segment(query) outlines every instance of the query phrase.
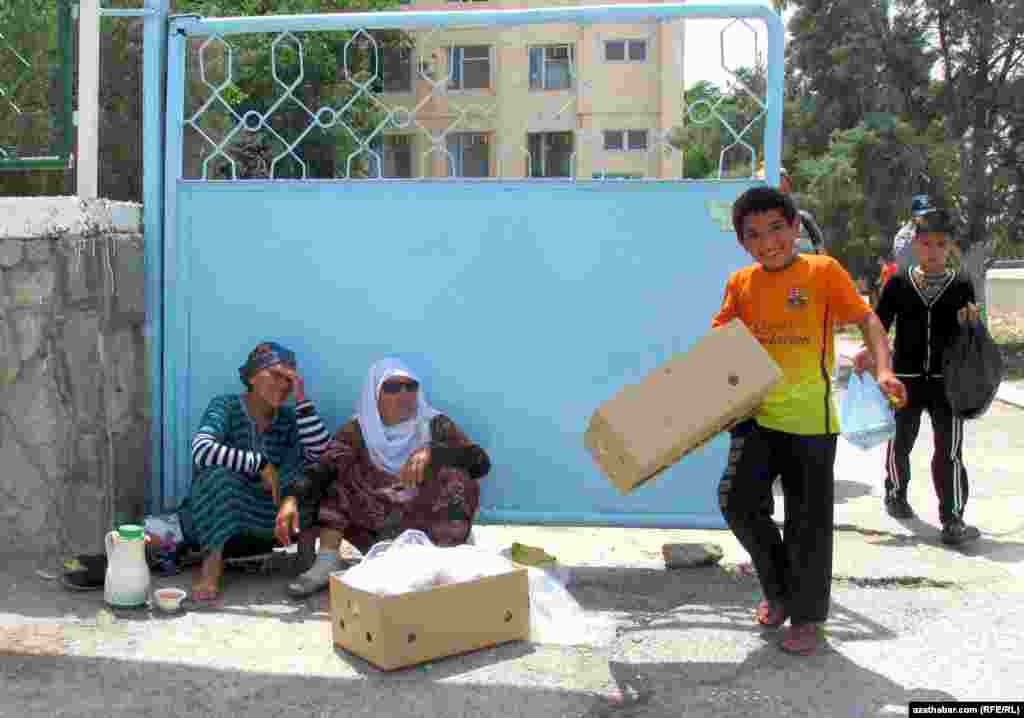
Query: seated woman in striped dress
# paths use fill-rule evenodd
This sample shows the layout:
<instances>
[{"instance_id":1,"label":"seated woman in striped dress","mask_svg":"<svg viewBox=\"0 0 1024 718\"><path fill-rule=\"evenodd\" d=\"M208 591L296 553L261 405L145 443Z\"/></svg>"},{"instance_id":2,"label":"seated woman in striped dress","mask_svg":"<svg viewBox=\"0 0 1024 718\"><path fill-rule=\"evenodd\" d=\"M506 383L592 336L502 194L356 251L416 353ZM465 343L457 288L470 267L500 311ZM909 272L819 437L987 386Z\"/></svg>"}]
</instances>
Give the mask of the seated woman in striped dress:
<instances>
[{"instance_id":1,"label":"seated woman in striped dress","mask_svg":"<svg viewBox=\"0 0 1024 718\"><path fill-rule=\"evenodd\" d=\"M306 596L327 587L329 574L342 566L337 552L343 538L364 552L375 542L393 538L406 529L423 530L436 545L449 546L466 542L480 501L478 481L490 471L490 461L485 451L469 439L448 417L429 406L419 379L401 361L388 357L371 366L354 418L343 425L329 444L318 465L308 468L280 509L276 529L278 540L286 544L298 526L300 507L304 515L314 514L317 526L304 529L299 541L310 545L319 534L320 550L313 565L286 589L294 597Z\"/></svg>"},{"instance_id":2,"label":"seated woman in striped dress","mask_svg":"<svg viewBox=\"0 0 1024 718\"><path fill-rule=\"evenodd\" d=\"M301 475L304 465L318 460L326 447L329 436L311 401L305 395L304 381L298 371L294 353L275 342L263 342L255 348L239 371L246 392L219 396L211 401L192 440L193 477L188 501L192 526L205 555L201 570L193 586L193 601L215 602L220 596L224 544L232 537L245 533L271 537L282 492L287 496L296 477ZM294 409L283 405L294 391L296 402Z\"/></svg>"}]
</instances>

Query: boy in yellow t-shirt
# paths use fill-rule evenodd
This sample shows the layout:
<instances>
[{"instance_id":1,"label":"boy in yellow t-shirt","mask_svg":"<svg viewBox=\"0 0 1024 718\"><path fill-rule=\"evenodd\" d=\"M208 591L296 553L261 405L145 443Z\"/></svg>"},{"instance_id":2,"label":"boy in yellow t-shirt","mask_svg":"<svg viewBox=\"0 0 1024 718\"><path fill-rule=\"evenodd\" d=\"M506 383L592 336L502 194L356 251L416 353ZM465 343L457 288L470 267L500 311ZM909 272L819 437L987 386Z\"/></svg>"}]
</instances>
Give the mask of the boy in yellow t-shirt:
<instances>
[{"instance_id":1,"label":"boy in yellow t-shirt","mask_svg":"<svg viewBox=\"0 0 1024 718\"><path fill-rule=\"evenodd\" d=\"M892 372L887 338L879 319L861 297L848 273L833 257L798 254L799 216L791 198L772 187L756 187L742 194L733 205L733 224L740 242L756 262L730 275L721 307L712 323L716 327L739 317L783 369L784 379L767 397L751 419L733 429L728 465L719 488L720 506L728 525L751 556L765 595L757 609L757 622L766 627L779 627L789 618L791 624L782 637L781 649L806 655L815 651L820 643L819 626L828 618L832 567L834 483L833 473L839 423L831 393L834 342L832 329L838 324L857 323L876 362L878 383L898 404L906 401L905 388ZM785 499L784 539L768 512L772 480L780 475Z\"/></svg>"}]
</instances>

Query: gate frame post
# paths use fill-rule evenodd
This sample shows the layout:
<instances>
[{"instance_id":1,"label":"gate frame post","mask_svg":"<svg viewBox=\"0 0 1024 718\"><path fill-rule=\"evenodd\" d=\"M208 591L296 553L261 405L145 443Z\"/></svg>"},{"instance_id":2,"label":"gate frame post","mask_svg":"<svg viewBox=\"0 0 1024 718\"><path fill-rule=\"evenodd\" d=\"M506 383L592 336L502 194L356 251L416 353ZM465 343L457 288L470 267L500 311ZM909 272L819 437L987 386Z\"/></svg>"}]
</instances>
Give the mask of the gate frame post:
<instances>
[{"instance_id":1,"label":"gate frame post","mask_svg":"<svg viewBox=\"0 0 1024 718\"><path fill-rule=\"evenodd\" d=\"M160 283L159 292L162 311L161 330L162 340L172 337L176 339L187 331L188 308L182 304L188 300L180 291L187 283L187 264L181 251L181 241L178 235L177 192L183 169L183 139L187 36L184 27L194 15L168 16L166 31L166 73L162 178L162 240L160 248L165 280ZM187 396L182 383L187 376L187 358L161 351L163 392L161 439L161 501L166 502L169 497L184 495L179 489L185 489L190 480L176 463L179 442L184 440L184 426L188 420L188 406L180 406L179 395ZM163 505L163 510L172 510L174 506Z\"/></svg>"},{"instance_id":2,"label":"gate frame post","mask_svg":"<svg viewBox=\"0 0 1024 718\"><path fill-rule=\"evenodd\" d=\"M146 354L150 412L150 466L146 495L147 511L154 513L163 510L163 393L163 273L164 135L164 89L167 53L166 48L167 19L170 9L170 0L145 0L143 61L143 211L145 320L144 325L144 343Z\"/></svg>"},{"instance_id":3,"label":"gate frame post","mask_svg":"<svg viewBox=\"0 0 1024 718\"><path fill-rule=\"evenodd\" d=\"M78 98L76 119L77 125L76 170L76 195L82 199L96 199L98 194L99 90L100 50L100 0L79 0L78 57Z\"/></svg>"}]
</instances>

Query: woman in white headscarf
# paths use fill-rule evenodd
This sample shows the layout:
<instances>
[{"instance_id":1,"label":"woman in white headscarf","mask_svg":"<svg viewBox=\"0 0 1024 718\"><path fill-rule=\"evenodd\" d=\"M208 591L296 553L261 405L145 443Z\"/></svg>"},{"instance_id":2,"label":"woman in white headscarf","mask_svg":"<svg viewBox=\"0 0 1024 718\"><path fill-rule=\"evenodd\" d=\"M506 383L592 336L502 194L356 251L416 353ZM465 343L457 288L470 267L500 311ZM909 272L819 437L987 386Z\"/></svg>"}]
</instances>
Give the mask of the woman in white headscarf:
<instances>
[{"instance_id":1,"label":"woman in white headscarf","mask_svg":"<svg viewBox=\"0 0 1024 718\"><path fill-rule=\"evenodd\" d=\"M293 498L286 499L277 517L277 536L284 543L289 543L299 524L299 511L314 511L317 525L302 532L299 543L312 543L319 531L320 549L313 566L287 588L296 597L309 595L327 586L329 573L342 567L337 553L343 538L363 552L377 541L393 538L406 529L422 529L436 545L449 546L466 542L480 501L477 481L489 472L490 462L486 452L467 437L452 420L429 405L419 378L397 358L384 358L371 366L357 406L357 414L335 434L321 460L292 489Z\"/></svg>"}]
</instances>

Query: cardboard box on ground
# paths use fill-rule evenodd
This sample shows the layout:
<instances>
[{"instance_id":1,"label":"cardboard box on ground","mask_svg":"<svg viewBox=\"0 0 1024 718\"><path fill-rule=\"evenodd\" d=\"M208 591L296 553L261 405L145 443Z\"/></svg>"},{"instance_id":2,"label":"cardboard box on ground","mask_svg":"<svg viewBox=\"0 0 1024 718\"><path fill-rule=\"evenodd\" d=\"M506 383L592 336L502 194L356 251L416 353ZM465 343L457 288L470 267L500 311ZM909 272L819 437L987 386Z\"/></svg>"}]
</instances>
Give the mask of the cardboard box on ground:
<instances>
[{"instance_id":1,"label":"cardboard box on ground","mask_svg":"<svg viewBox=\"0 0 1024 718\"><path fill-rule=\"evenodd\" d=\"M529 588L527 570L521 568L504 574L395 595L377 595L346 585L337 574L330 577L330 607L333 640L336 645L363 658L382 670L392 670L413 665L437 658L459 654L529 637Z\"/></svg>"},{"instance_id":2,"label":"cardboard box on ground","mask_svg":"<svg viewBox=\"0 0 1024 718\"><path fill-rule=\"evenodd\" d=\"M590 420L584 442L597 464L621 493L628 494L719 434L749 416L782 378L782 370L740 320L735 320L705 335L686 353L677 355L649 373L640 383L627 386L599 407Z\"/></svg>"}]
</instances>

